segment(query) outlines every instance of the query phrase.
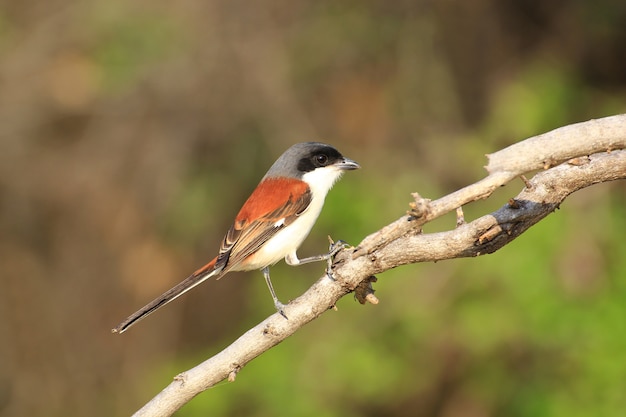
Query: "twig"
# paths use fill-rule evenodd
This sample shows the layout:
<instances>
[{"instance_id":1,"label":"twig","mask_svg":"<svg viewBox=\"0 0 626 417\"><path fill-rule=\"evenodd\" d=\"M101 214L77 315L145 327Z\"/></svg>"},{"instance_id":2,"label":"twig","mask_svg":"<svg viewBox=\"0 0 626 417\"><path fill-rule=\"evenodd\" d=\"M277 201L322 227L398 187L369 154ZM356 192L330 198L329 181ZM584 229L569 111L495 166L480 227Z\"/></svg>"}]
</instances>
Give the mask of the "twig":
<instances>
[{"instance_id":1,"label":"twig","mask_svg":"<svg viewBox=\"0 0 626 417\"><path fill-rule=\"evenodd\" d=\"M337 255L334 266L335 282L325 275L303 294L284 307L289 320L275 313L247 332L221 352L192 369L178 375L173 382L134 415L138 416L169 416L198 394L225 379L233 380L242 367L256 357L287 338L301 327L334 306L339 299L357 288L359 297L368 297L376 303L371 286L375 275L404 264L480 255L495 252L556 209L568 195L580 189L597 183L626 178L626 118L625 114L568 126L531 138L489 155L488 176L480 181L432 202L416 196L407 215L365 238L356 249L343 251ZM539 169L546 169L525 182L524 189L497 211L467 223L459 222L458 226L448 232L421 234L421 225L470 202L488 197L497 188L522 175Z\"/></svg>"}]
</instances>

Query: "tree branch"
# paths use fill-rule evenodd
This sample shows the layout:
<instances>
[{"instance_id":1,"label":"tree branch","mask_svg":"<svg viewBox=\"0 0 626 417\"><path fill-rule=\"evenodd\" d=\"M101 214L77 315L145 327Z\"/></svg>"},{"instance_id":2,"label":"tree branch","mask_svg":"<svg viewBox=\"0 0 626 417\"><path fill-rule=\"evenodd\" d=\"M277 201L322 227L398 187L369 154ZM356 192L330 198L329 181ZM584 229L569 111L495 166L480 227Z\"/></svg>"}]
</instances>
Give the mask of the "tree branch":
<instances>
[{"instance_id":1,"label":"tree branch","mask_svg":"<svg viewBox=\"0 0 626 417\"><path fill-rule=\"evenodd\" d=\"M566 126L526 140L489 155L488 177L431 203L416 194L409 213L366 238L353 251L345 250L337 255L334 266L335 282L324 275L301 296L289 303L285 308L288 320L276 313L248 331L224 350L206 361L174 378L173 382L134 415L139 416L169 416L198 394L225 379L234 380L239 370L254 358L281 342L300 328L334 306L339 299L356 289L358 300L364 300L370 291L374 275L398 266L413 263L482 255L498 250L555 210L568 195L580 189L597 183L626 178L626 114ZM421 234L422 225L467 203L489 197L495 189L522 175L540 169L545 169L533 177L522 191L499 210L445 232Z\"/></svg>"}]
</instances>

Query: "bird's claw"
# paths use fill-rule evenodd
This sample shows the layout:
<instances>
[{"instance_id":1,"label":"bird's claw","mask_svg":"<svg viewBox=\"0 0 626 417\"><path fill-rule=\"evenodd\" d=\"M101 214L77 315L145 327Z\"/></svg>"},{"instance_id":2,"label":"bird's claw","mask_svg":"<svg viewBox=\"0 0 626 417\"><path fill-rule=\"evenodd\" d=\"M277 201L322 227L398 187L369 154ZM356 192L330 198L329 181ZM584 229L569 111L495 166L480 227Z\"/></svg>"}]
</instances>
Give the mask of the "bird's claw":
<instances>
[{"instance_id":1,"label":"bird's claw","mask_svg":"<svg viewBox=\"0 0 626 417\"><path fill-rule=\"evenodd\" d=\"M275 307L278 313L286 319L288 319L288 318L284 311L284 304L277 300L275 300Z\"/></svg>"},{"instance_id":2,"label":"bird's claw","mask_svg":"<svg viewBox=\"0 0 626 417\"><path fill-rule=\"evenodd\" d=\"M335 281L333 274L332 267L335 254L336 255L342 250L351 246L348 243L342 240L339 240L335 242L331 241L329 246L329 250L327 262L327 266L326 273L329 279Z\"/></svg>"},{"instance_id":3,"label":"bird's claw","mask_svg":"<svg viewBox=\"0 0 626 417\"><path fill-rule=\"evenodd\" d=\"M346 242L342 240L339 240L335 242L331 242L329 246L329 255L332 259L336 254L342 250L347 248L351 246Z\"/></svg>"}]
</instances>

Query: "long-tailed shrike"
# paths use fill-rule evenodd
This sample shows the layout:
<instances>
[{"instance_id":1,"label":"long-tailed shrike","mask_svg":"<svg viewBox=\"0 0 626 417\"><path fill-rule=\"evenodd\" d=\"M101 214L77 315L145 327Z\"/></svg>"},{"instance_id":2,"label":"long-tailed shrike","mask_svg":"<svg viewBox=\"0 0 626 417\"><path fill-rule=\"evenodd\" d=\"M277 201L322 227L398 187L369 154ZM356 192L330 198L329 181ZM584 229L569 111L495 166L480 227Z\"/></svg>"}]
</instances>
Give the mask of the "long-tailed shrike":
<instances>
[{"instance_id":1,"label":"long-tailed shrike","mask_svg":"<svg viewBox=\"0 0 626 417\"><path fill-rule=\"evenodd\" d=\"M268 268L284 257L287 264L296 265L330 259L337 251L332 249L330 253L302 259L297 258L296 251L310 232L322 209L326 195L344 171L361 168L356 162L343 156L340 152L330 145L314 142L307 142L294 145L284 152L271 167L240 210L223 240L217 257L172 288L130 316L111 331L121 333L143 318L211 277L220 278L230 271L262 270L276 308L282 315L286 316L272 286Z\"/></svg>"}]
</instances>

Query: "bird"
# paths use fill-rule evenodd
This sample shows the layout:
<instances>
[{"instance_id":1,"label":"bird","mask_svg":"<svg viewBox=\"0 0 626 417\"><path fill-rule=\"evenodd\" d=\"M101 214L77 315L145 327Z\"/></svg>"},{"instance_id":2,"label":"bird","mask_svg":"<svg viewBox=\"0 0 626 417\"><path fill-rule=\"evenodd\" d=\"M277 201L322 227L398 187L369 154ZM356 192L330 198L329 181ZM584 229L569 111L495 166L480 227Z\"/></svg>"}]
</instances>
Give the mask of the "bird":
<instances>
[{"instance_id":1,"label":"bird","mask_svg":"<svg viewBox=\"0 0 626 417\"><path fill-rule=\"evenodd\" d=\"M131 315L112 329L112 333L122 333L142 319L210 278L219 279L231 271L244 271L261 270L277 311L286 318L283 304L279 301L271 282L269 268L283 258L287 264L293 266L325 260L330 264L334 255L343 248L344 243L339 241L331 245L329 253L299 259L296 252L308 235L320 214L327 194L345 171L359 169L360 165L353 160L345 157L333 146L318 142L304 142L292 145L271 166L239 211L222 241L217 256L179 283ZM332 279L329 266L327 271Z\"/></svg>"}]
</instances>

